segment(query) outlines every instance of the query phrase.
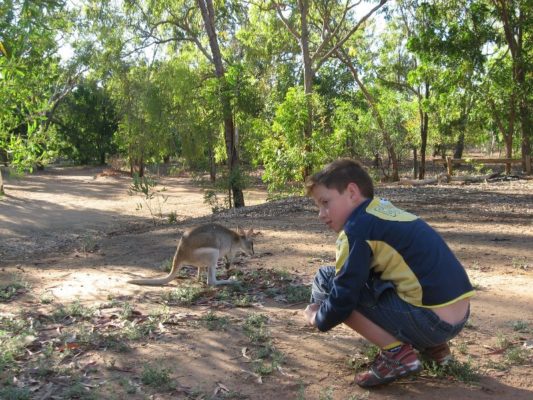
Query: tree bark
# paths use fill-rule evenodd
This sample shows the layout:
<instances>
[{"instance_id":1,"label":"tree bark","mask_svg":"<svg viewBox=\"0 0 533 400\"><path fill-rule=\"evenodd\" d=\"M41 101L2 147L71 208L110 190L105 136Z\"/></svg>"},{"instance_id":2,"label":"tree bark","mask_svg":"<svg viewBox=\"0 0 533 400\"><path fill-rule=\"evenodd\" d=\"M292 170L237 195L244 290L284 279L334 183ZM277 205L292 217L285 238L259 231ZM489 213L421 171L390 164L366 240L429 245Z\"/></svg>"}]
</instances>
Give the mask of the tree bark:
<instances>
[{"instance_id":1,"label":"tree bark","mask_svg":"<svg viewBox=\"0 0 533 400\"><path fill-rule=\"evenodd\" d=\"M2 169L0 166L0 196L3 196L5 194L4 189L3 176Z\"/></svg>"},{"instance_id":2,"label":"tree bark","mask_svg":"<svg viewBox=\"0 0 533 400\"><path fill-rule=\"evenodd\" d=\"M459 135L458 141L457 141L454 152L454 159L461 159L463 154L464 149L464 145L465 135L464 131L461 131L461 133Z\"/></svg>"},{"instance_id":3,"label":"tree bark","mask_svg":"<svg viewBox=\"0 0 533 400\"><path fill-rule=\"evenodd\" d=\"M215 74L219 81L221 90L220 98L223 112L225 141L228 160L230 189L233 195L233 203L236 209L245 205L242 188L236 183L241 179L235 179L235 175L240 173L240 163L238 150L235 143L233 113L230 98L228 94L224 67L216 33L214 9L212 0L196 0L200 9L207 35L208 35L212 58L215 69Z\"/></svg>"},{"instance_id":4,"label":"tree bark","mask_svg":"<svg viewBox=\"0 0 533 400\"><path fill-rule=\"evenodd\" d=\"M308 0L299 0L299 4L301 19L301 34L300 45L302 54L304 70L304 90L306 101L307 114L303 132L304 138L304 150L307 155L312 152L310 145L310 139L312 135L313 111L312 101L314 72L309 51L309 32L307 19L309 10L309 4ZM304 169L303 174L304 180L310 175L312 166L310 164L307 157L304 157Z\"/></svg>"},{"instance_id":5,"label":"tree bark","mask_svg":"<svg viewBox=\"0 0 533 400\"><path fill-rule=\"evenodd\" d=\"M503 26L505 37L511 54L514 85L513 94L518 97L514 99L518 102L518 116L521 127L521 136L522 164L524 170L526 166L525 158L531 155L531 138L533 135L533 128L530 123L529 110L531 107L528 100L528 91L526 87L526 62L524 54L524 45L523 40L524 26L529 19L527 7L520 2L515 3L502 0L493 0L493 3L500 17ZM518 15L518 19L513 21L512 14L515 13ZM518 5L519 9L515 10L510 8Z\"/></svg>"},{"instance_id":6,"label":"tree bark","mask_svg":"<svg viewBox=\"0 0 533 400\"><path fill-rule=\"evenodd\" d=\"M427 144L429 124L429 116L427 112L423 110L422 106L422 102L419 95L419 112L421 121L420 124L421 146L420 151L420 158L419 179L424 179L426 170L426 160ZM425 98L428 99L430 95L429 83L425 81Z\"/></svg>"},{"instance_id":7,"label":"tree bark","mask_svg":"<svg viewBox=\"0 0 533 400\"><path fill-rule=\"evenodd\" d=\"M342 62L348 67L354 79L361 90L365 98L371 109L375 119L382 133L384 143L391 161L392 167L392 181L399 181L399 169L398 160L391 137L385 126L383 119L378 109L374 98L360 79L357 70L351 62L346 54L344 54L340 51L337 51L337 55Z\"/></svg>"}]
</instances>

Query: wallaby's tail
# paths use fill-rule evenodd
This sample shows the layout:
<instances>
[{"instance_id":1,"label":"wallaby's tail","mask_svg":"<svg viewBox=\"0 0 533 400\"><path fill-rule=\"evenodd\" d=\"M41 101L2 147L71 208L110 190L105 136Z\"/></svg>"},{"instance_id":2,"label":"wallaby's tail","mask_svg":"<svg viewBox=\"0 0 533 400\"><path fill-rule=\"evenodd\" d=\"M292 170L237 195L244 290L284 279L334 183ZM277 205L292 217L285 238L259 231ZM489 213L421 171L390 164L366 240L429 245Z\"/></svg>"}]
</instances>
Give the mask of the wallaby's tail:
<instances>
[{"instance_id":1,"label":"wallaby's tail","mask_svg":"<svg viewBox=\"0 0 533 400\"><path fill-rule=\"evenodd\" d=\"M127 281L127 283L140 285L157 286L161 286L166 284L174 279L177 275L180 267L181 261L178 255L179 249L179 245L173 260L172 268L170 272L167 276L162 278L146 279L136 279Z\"/></svg>"}]
</instances>

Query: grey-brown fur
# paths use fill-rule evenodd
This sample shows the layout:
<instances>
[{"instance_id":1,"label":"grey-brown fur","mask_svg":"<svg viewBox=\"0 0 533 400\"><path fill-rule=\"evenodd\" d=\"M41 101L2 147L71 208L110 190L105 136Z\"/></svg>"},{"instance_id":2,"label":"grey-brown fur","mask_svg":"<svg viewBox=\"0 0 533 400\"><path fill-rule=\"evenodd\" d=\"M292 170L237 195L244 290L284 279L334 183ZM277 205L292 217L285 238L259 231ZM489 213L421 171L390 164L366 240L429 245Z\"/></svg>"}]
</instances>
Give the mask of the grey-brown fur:
<instances>
[{"instance_id":1,"label":"grey-brown fur","mask_svg":"<svg viewBox=\"0 0 533 400\"><path fill-rule=\"evenodd\" d=\"M198 278L202 269L207 269L207 282L208 286L235 283L235 281L229 280L216 280L216 273L217 261L225 256L231 261L237 253L242 252L249 255L253 254L253 243L252 238L253 228L246 232L239 228L238 233L218 224L211 223L199 226L185 233L180 240L173 259L172 268L170 272L167 276L162 278L129 280L128 283L140 285L149 285L156 286L165 285L176 277L181 266L184 265L192 265L198 267Z\"/></svg>"}]
</instances>

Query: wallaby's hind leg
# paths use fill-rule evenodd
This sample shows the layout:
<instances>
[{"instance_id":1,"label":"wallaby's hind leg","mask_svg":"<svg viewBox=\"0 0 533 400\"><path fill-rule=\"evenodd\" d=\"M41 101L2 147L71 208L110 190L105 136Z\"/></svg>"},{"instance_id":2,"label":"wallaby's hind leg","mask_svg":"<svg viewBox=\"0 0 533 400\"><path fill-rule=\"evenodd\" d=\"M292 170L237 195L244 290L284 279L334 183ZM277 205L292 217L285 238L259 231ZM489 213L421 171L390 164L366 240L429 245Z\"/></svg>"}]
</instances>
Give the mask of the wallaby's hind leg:
<instances>
[{"instance_id":1,"label":"wallaby's hind leg","mask_svg":"<svg viewBox=\"0 0 533 400\"><path fill-rule=\"evenodd\" d=\"M216 270L217 266L216 261L214 265L212 265L208 266L207 277L207 285L209 286L216 285L235 284L239 283L235 280L230 280L232 279L224 280L217 280L216 277Z\"/></svg>"},{"instance_id":2,"label":"wallaby's hind leg","mask_svg":"<svg viewBox=\"0 0 533 400\"><path fill-rule=\"evenodd\" d=\"M203 266L197 266L197 281L201 281Z\"/></svg>"},{"instance_id":3,"label":"wallaby's hind leg","mask_svg":"<svg viewBox=\"0 0 533 400\"><path fill-rule=\"evenodd\" d=\"M217 262L220 257L220 253L218 249L208 248L199 248L194 251L194 258L201 267L199 267L199 272L204 265L207 269L207 286L213 286L225 284L230 284L237 283L233 280L216 280L216 274Z\"/></svg>"}]
</instances>

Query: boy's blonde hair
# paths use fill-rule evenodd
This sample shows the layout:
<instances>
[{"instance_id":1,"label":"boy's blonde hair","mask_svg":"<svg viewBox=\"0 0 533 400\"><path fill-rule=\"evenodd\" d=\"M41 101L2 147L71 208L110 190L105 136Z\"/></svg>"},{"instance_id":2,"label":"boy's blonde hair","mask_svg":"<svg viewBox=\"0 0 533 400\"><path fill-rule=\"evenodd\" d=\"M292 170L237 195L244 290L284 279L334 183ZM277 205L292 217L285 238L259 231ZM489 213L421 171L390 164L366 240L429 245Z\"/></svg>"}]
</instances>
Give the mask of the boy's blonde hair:
<instances>
[{"instance_id":1,"label":"boy's blonde hair","mask_svg":"<svg viewBox=\"0 0 533 400\"><path fill-rule=\"evenodd\" d=\"M336 189L339 193L343 193L347 186L351 183L355 183L359 188L363 196L370 199L374 197L374 186L371 178L364 168L356 161L349 159L338 159L325 166L322 170L309 177L306 181L306 187L307 195L310 195L316 185L323 185L329 189Z\"/></svg>"}]
</instances>

